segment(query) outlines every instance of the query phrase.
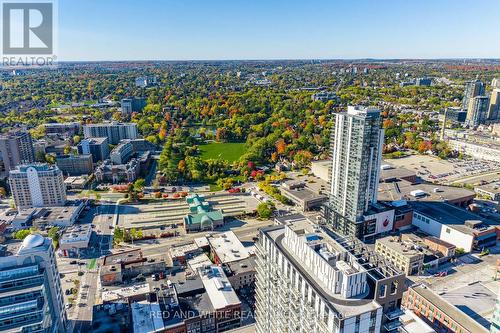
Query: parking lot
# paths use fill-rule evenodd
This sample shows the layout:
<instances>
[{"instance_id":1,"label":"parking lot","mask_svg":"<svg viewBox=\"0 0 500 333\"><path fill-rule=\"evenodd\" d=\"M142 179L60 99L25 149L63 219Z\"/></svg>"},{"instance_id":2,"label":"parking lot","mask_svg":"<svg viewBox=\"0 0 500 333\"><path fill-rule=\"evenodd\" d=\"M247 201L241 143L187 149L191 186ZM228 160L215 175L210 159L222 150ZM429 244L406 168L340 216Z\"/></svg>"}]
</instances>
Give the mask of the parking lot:
<instances>
[{"instance_id":1,"label":"parking lot","mask_svg":"<svg viewBox=\"0 0 500 333\"><path fill-rule=\"evenodd\" d=\"M185 199L169 200L157 199L159 200L152 200L147 203L139 204L127 204L119 206L119 214L118 225L125 228L135 228L143 230L143 234L152 233L166 233L174 230L177 234L182 235L185 233L183 227L183 219L189 211L189 207ZM205 198L211 205L214 210L222 209L225 216L235 216L254 211L257 207L259 201L250 195L240 194L233 194L229 195L223 191L222 193L206 194Z\"/></svg>"},{"instance_id":2,"label":"parking lot","mask_svg":"<svg viewBox=\"0 0 500 333\"><path fill-rule=\"evenodd\" d=\"M500 163L473 159L460 160L462 159L452 159L444 160L433 156L421 155L411 155L403 158L387 160L387 162L396 167L402 167L413 171L421 178L426 181L444 184L459 183L473 183L478 182L486 177L500 178Z\"/></svg>"}]
</instances>

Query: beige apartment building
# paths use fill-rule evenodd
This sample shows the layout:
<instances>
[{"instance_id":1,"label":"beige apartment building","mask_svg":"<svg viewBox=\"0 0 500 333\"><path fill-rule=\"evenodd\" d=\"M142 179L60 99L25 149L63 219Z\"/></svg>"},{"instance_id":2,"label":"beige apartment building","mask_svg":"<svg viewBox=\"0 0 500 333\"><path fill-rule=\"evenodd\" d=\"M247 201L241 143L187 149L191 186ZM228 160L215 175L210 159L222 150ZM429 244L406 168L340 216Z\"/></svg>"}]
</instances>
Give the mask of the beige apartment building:
<instances>
[{"instance_id":1,"label":"beige apartment building","mask_svg":"<svg viewBox=\"0 0 500 333\"><path fill-rule=\"evenodd\" d=\"M425 254L410 241L408 242L400 237L389 236L376 240L375 247L375 252L384 257L395 266L403 271L407 276L412 275L417 275L421 273L423 268Z\"/></svg>"},{"instance_id":2,"label":"beige apartment building","mask_svg":"<svg viewBox=\"0 0 500 333\"><path fill-rule=\"evenodd\" d=\"M9 174L9 180L16 207L21 209L36 207L63 206L66 202L66 190L62 173L57 166L50 166L47 164L31 164L18 166L15 170L11 170Z\"/></svg>"}]
</instances>

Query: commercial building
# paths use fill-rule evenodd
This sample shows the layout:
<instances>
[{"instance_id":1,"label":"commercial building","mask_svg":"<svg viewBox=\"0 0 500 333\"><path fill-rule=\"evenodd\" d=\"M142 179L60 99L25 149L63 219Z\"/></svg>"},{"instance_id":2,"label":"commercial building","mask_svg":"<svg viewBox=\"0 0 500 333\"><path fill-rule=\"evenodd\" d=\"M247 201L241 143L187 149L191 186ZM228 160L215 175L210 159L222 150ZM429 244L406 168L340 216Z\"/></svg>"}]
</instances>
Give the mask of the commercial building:
<instances>
[{"instance_id":1,"label":"commercial building","mask_svg":"<svg viewBox=\"0 0 500 333\"><path fill-rule=\"evenodd\" d=\"M87 249L91 238L92 232L91 224L80 224L78 225L74 225L66 229L62 235L59 240L59 249L65 257L70 257L78 255L79 251L83 249Z\"/></svg>"},{"instance_id":2,"label":"commercial building","mask_svg":"<svg viewBox=\"0 0 500 333\"><path fill-rule=\"evenodd\" d=\"M50 166L46 164L19 165L16 170L11 170L9 174L9 182L14 199L15 204L18 209L35 207L62 206L66 203L66 190L62 173L57 166Z\"/></svg>"},{"instance_id":3,"label":"commercial building","mask_svg":"<svg viewBox=\"0 0 500 333\"><path fill-rule=\"evenodd\" d=\"M324 219L336 230L345 235L353 235L361 239L364 234L364 214L369 210L371 205L377 202L377 196L384 132L381 128L380 109L371 107L349 106L347 112L335 114L335 124L331 134L332 149L332 158L329 201L324 210Z\"/></svg>"},{"instance_id":4,"label":"commercial building","mask_svg":"<svg viewBox=\"0 0 500 333\"><path fill-rule=\"evenodd\" d=\"M133 279L140 275L144 277L154 273L160 273L164 274L167 269L167 265L166 256L161 258L151 259L144 257L141 249L137 249L109 255L105 257L100 269L100 278L101 284L105 286L119 284L123 283L124 281Z\"/></svg>"},{"instance_id":5,"label":"commercial building","mask_svg":"<svg viewBox=\"0 0 500 333\"><path fill-rule=\"evenodd\" d=\"M234 233L233 231L228 231L217 235L213 235L207 238L209 245L210 245L211 253L214 263L219 264L225 264L242 260L250 257L250 253L248 251Z\"/></svg>"},{"instance_id":6,"label":"commercial building","mask_svg":"<svg viewBox=\"0 0 500 333\"><path fill-rule=\"evenodd\" d=\"M134 153L133 146L129 140L123 140L111 151L110 155L110 159L112 163L117 165L122 164L124 164L128 162Z\"/></svg>"},{"instance_id":7,"label":"commercial building","mask_svg":"<svg viewBox=\"0 0 500 333\"><path fill-rule=\"evenodd\" d=\"M391 165L387 164L381 165L380 178L380 182L392 182L402 180L412 183L416 183L417 181L416 173L414 171L403 168L396 168Z\"/></svg>"},{"instance_id":8,"label":"commercial building","mask_svg":"<svg viewBox=\"0 0 500 333\"><path fill-rule=\"evenodd\" d=\"M245 259L238 261L233 262L223 265L223 267L230 282L232 287L237 291L246 288L252 288L255 286L256 276L256 260L254 255Z\"/></svg>"},{"instance_id":9,"label":"commercial building","mask_svg":"<svg viewBox=\"0 0 500 333\"><path fill-rule=\"evenodd\" d=\"M423 272L424 268L429 268L436 267L440 264L449 260L454 257L456 247L451 244L434 237L421 238L411 233L404 233L397 236L390 236L375 240L375 252L384 257L396 267L404 271L407 276L414 275L419 275Z\"/></svg>"},{"instance_id":10,"label":"commercial building","mask_svg":"<svg viewBox=\"0 0 500 333\"><path fill-rule=\"evenodd\" d=\"M484 95L485 91L485 87L483 83L479 80L475 80L469 81L465 83L464 94L462 101L462 109L466 110L468 109L470 100L475 97L478 96Z\"/></svg>"},{"instance_id":11,"label":"commercial building","mask_svg":"<svg viewBox=\"0 0 500 333\"><path fill-rule=\"evenodd\" d=\"M413 312L438 332L483 333L489 332L488 330L466 314L424 285L411 286L404 295L403 306Z\"/></svg>"},{"instance_id":12,"label":"commercial building","mask_svg":"<svg viewBox=\"0 0 500 333\"><path fill-rule=\"evenodd\" d=\"M55 134L60 134L69 136L73 136L79 134L81 129L81 127L80 123L76 122L67 122L65 123L47 123L43 125L45 129L45 133L48 135Z\"/></svg>"},{"instance_id":13,"label":"commercial building","mask_svg":"<svg viewBox=\"0 0 500 333\"><path fill-rule=\"evenodd\" d=\"M0 135L0 177L8 175L10 171L15 169L19 164L33 163L35 159L33 143L31 136L28 131L18 131Z\"/></svg>"},{"instance_id":14,"label":"commercial building","mask_svg":"<svg viewBox=\"0 0 500 333\"><path fill-rule=\"evenodd\" d=\"M39 230L48 227L55 226L63 228L68 227L74 224L78 218L85 206L85 202L77 202L72 205L62 206L31 208L21 209L13 222L12 227L15 229L20 229L32 226Z\"/></svg>"},{"instance_id":15,"label":"commercial building","mask_svg":"<svg viewBox=\"0 0 500 333\"><path fill-rule=\"evenodd\" d=\"M487 119L493 121L498 120L500 117L500 88L494 88L491 93L488 110Z\"/></svg>"},{"instance_id":16,"label":"commercial building","mask_svg":"<svg viewBox=\"0 0 500 333\"><path fill-rule=\"evenodd\" d=\"M71 176L90 175L93 171L93 162L92 155L87 154L85 155L64 155L56 157L56 164L58 167L65 175Z\"/></svg>"},{"instance_id":17,"label":"commercial building","mask_svg":"<svg viewBox=\"0 0 500 333\"><path fill-rule=\"evenodd\" d=\"M18 249L12 247L0 257L0 309L0 332L34 332L65 333L68 328L68 324L63 302L60 280L51 239L45 238L37 234L33 234L26 237Z\"/></svg>"},{"instance_id":18,"label":"commercial building","mask_svg":"<svg viewBox=\"0 0 500 333\"><path fill-rule=\"evenodd\" d=\"M485 123L488 118L489 102L489 96L477 96L469 99L469 104L467 109L467 113L466 120L465 124L471 126L477 126Z\"/></svg>"},{"instance_id":19,"label":"commercial building","mask_svg":"<svg viewBox=\"0 0 500 333\"><path fill-rule=\"evenodd\" d=\"M500 184L499 182L495 182L493 183L477 186L473 189L478 195L482 196L494 201L500 201Z\"/></svg>"},{"instance_id":20,"label":"commercial building","mask_svg":"<svg viewBox=\"0 0 500 333\"><path fill-rule=\"evenodd\" d=\"M327 201L328 197L325 195L316 193L307 187L304 182L299 182L292 186L286 186L287 183L283 184L283 188L281 189L281 193L303 212L308 211L314 208L320 207L323 203Z\"/></svg>"},{"instance_id":21,"label":"commercial building","mask_svg":"<svg viewBox=\"0 0 500 333\"><path fill-rule=\"evenodd\" d=\"M376 240L375 247L375 252L386 258L395 266L402 270L407 276L414 275L418 275L422 273L424 261L424 253L421 251L410 242L404 241L402 238L390 236L382 238Z\"/></svg>"},{"instance_id":22,"label":"commercial building","mask_svg":"<svg viewBox=\"0 0 500 333\"><path fill-rule=\"evenodd\" d=\"M379 200L384 201L404 200L409 202L416 201L425 201L444 202L461 207L466 207L472 203L475 196L475 192L464 188L424 183L415 183L405 180L396 179L391 181L387 178L384 180L388 183L380 183L378 196Z\"/></svg>"},{"instance_id":23,"label":"commercial building","mask_svg":"<svg viewBox=\"0 0 500 333\"><path fill-rule=\"evenodd\" d=\"M79 154L91 154L94 163L108 159L110 153L109 148L108 137L101 137L99 138L93 138L83 139L77 146Z\"/></svg>"},{"instance_id":24,"label":"commercial building","mask_svg":"<svg viewBox=\"0 0 500 333\"><path fill-rule=\"evenodd\" d=\"M109 144L116 145L122 140L127 139L136 139L138 136L137 124L133 123L125 123L112 122L108 123L91 124L85 125L84 126L83 130L85 139L92 138L100 138L104 137L108 138Z\"/></svg>"},{"instance_id":25,"label":"commercial building","mask_svg":"<svg viewBox=\"0 0 500 333\"><path fill-rule=\"evenodd\" d=\"M474 249L483 249L483 248L496 245L497 237L497 228L494 223L470 212L452 205L441 202L436 202L414 201L409 204L414 208L412 224L427 234L438 238L468 252Z\"/></svg>"},{"instance_id":26,"label":"commercial building","mask_svg":"<svg viewBox=\"0 0 500 333\"><path fill-rule=\"evenodd\" d=\"M293 331L310 332L358 332L363 333L392 331L400 326L398 318L402 313L400 306L405 278L404 274L389 265L354 237L340 237L328 230L312 223L304 217L295 215L288 217L282 217L279 225L261 229L257 249L256 316L256 333Z\"/></svg>"},{"instance_id":27,"label":"commercial building","mask_svg":"<svg viewBox=\"0 0 500 333\"><path fill-rule=\"evenodd\" d=\"M168 251L173 264L177 266L185 266L189 260L200 255L203 251L199 248L197 244L192 242L186 242L188 243L175 244L170 247Z\"/></svg>"},{"instance_id":28,"label":"commercial building","mask_svg":"<svg viewBox=\"0 0 500 333\"><path fill-rule=\"evenodd\" d=\"M224 216L222 210L213 210L209 202L206 201L203 196L197 194L186 196L186 200L189 206L189 213L183 218L183 222L186 232L196 232L208 230L213 230L216 228L224 225Z\"/></svg>"},{"instance_id":29,"label":"commercial building","mask_svg":"<svg viewBox=\"0 0 500 333\"><path fill-rule=\"evenodd\" d=\"M145 299L131 304L133 333L161 332L166 333L212 333L225 332L241 326L241 303L221 268L209 265L198 270L199 276L185 280L180 283L171 283Z\"/></svg>"},{"instance_id":30,"label":"commercial building","mask_svg":"<svg viewBox=\"0 0 500 333\"><path fill-rule=\"evenodd\" d=\"M133 112L140 112L146 105L146 99L144 98L133 97L131 98L125 98L121 100L121 112L123 116L129 115Z\"/></svg>"}]
</instances>

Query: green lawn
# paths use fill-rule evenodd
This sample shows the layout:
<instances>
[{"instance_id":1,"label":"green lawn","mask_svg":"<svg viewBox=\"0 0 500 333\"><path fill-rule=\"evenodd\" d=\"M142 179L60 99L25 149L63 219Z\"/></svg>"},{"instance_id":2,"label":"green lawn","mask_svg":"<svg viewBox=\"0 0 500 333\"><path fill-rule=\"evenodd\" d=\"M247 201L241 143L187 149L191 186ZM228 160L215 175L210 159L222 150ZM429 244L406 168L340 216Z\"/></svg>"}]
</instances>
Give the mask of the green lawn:
<instances>
[{"instance_id":1,"label":"green lawn","mask_svg":"<svg viewBox=\"0 0 500 333\"><path fill-rule=\"evenodd\" d=\"M206 160L207 159L222 159L231 162L238 160L241 155L245 152L245 143L218 143L214 142L199 147L201 153L201 157Z\"/></svg>"}]
</instances>

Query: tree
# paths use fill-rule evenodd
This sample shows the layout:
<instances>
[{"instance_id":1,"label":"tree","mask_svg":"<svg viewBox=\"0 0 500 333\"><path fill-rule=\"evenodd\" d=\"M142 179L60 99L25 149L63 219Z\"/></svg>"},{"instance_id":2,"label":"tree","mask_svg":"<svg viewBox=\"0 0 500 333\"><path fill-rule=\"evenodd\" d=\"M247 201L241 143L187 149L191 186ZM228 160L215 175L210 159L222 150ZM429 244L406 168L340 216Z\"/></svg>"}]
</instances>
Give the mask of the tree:
<instances>
[{"instance_id":1,"label":"tree","mask_svg":"<svg viewBox=\"0 0 500 333\"><path fill-rule=\"evenodd\" d=\"M284 140L285 139L280 139L275 143L277 153L280 155L284 154L286 150L286 144Z\"/></svg>"},{"instance_id":2,"label":"tree","mask_svg":"<svg viewBox=\"0 0 500 333\"><path fill-rule=\"evenodd\" d=\"M304 168L310 165L312 157L313 157L312 153L308 151L302 150L298 152L297 152L294 157L294 163L295 161L297 167L300 168Z\"/></svg>"},{"instance_id":3,"label":"tree","mask_svg":"<svg viewBox=\"0 0 500 333\"><path fill-rule=\"evenodd\" d=\"M71 151L71 145L68 143L64 148L64 154L69 154Z\"/></svg>"},{"instance_id":4,"label":"tree","mask_svg":"<svg viewBox=\"0 0 500 333\"><path fill-rule=\"evenodd\" d=\"M31 234L31 230L29 229L22 229L17 231L12 234L12 237L18 240L24 240L27 236Z\"/></svg>"},{"instance_id":5,"label":"tree","mask_svg":"<svg viewBox=\"0 0 500 333\"><path fill-rule=\"evenodd\" d=\"M186 164L185 160L180 160L178 164L178 169L180 173L184 173L186 170Z\"/></svg>"},{"instance_id":6,"label":"tree","mask_svg":"<svg viewBox=\"0 0 500 333\"><path fill-rule=\"evenodd\" d=\"M81 139L81 137L79 135L75 135L73 138L73 144L76 145L79 143L80 143Z\"/></svg>"},{"instance_id":7,"label":"tree","mask_svg":"<svg viewBox=\"0 0 500 333\"><path fill-rule=\"evenodd\" d=\"M133 189L137 192L138 192L142 191L145 186L145 180L141 178L140 178L136 180L133 185Z\"/></svg>"},{"instance_id":8,"label":"tree","mask_svg":"<svg viewBox=\"0 0 500 333\"><path fill-rule=\"evenodd\" d=\"M7 193L6 189L4 187L0 187L0 198L6 197Z\"/></svg>"},{"instance_id":9,"label":"tree","mask_svg":"<svg viewBox=\"0 0 500 333\"><path fill-rule=\"evenodd\" d=\"M54 226L55 227L50 228L48 232L48 237L52 239L53 246L57 249L59 245L60 234L59 233L59 228Z\"/></svg>"},{"instance_id":10,"label":"tree","mask_svg":"<svg viewBox=\"0 0 500 333\"><path fill-rule=\"evenodd\" d=\"M257 213L260 218L268 219L269 218L272 216L272 210L269 204L264 202L261 202L257 207Z\"/></svg>"}]
</instances>

